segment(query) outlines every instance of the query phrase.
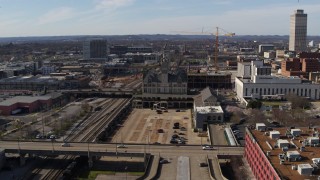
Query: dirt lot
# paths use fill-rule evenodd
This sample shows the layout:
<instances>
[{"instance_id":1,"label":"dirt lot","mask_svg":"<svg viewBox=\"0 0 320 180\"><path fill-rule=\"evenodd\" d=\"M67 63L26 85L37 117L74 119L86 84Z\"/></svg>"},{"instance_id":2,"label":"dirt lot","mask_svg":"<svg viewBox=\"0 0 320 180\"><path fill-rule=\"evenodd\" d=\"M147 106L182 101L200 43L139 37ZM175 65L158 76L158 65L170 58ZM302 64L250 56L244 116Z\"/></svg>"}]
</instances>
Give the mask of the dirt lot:
<instances>
[{"instance_id":1,"label":"dirt lot","mask_svg":"<svg viewBox=\"0 0 320 180\"><path fill-rule=\"evenodd\" d=\"M177 134L181 137L187 138L186 144L201 144L201 138L197 136L197 133L192 132L192 123L191 110L184 110L180 112L176 112L176 109L169 109L168 112L163 112L162 114L158 114L155 110L147 109L134 109L133 111L125 122L123 128L122 126L113 138L111 142L136 143L146 143L150 142L151 144L157 142L163 144L170 144L170 141L173 134ZM175 122L179 122L180 128L184 126L187 130L173 129L173 127ZM159 128L163 130L163 134L158 132Z\"/></svg>"}]
</instances>

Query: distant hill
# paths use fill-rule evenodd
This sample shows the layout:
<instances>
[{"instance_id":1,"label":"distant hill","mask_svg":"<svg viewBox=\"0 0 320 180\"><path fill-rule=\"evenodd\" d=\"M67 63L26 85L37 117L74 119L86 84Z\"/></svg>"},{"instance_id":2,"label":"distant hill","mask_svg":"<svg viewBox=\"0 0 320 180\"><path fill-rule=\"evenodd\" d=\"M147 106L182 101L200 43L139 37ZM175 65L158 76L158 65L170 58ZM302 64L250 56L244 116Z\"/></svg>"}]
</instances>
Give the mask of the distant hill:
<instances>
[{"instance_id":1,"label":"distant hill","mask_svg":"<svg viewBox=\"0 0 320 180\"><path fill-rule=\"evenodd\" d=\"M33 42L64 41L83 41L89 38L103 38L107 40L114 41L120 40L123 41L131 41L140 40L144 41L169 40L181 40L212 39L215 37L211 35L172 35L160 34L146 35L142 34L140 35L102 35L90 36L86 35L74 36L56 36L22 37L10 37L0 38L0 43L20 43ZM220 39L228 38L234 41L254 41L266 43L271 42L269 43L276 42L288 42L290 36L286 35L281 36L277 35L237 35L233 37L227 37L221 36ZM320 36L308 36L308 40L314 40L315 43L320 41Z\"/></svg>"}]
</instances>

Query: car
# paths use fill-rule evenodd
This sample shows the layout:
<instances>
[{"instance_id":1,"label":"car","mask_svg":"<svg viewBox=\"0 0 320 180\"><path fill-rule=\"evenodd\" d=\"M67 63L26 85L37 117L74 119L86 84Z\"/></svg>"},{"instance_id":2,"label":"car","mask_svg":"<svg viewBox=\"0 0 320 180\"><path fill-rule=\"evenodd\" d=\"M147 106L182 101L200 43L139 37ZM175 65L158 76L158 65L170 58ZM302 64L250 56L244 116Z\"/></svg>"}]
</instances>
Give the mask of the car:
<instances>
[{"instance_id":1,"label":"car","mask_svg":"<svg viewBox=\"0 0 320 180\"><path fill-rule=\"evenodd\" d=\"M246 120L247 119L241 118L239 124L243 124Z\"/></svg>"},{"instance_id":2,"label":"car","mask_svg":"<svg viewBox=\"0 0 320 180\"><path fill-rule=\"evenodd\" d=\"M173 126L173 129L179 129L179 127L177 126Z\"/></svg>"},{"instance_id":3,"label":"car","mask_svg":"<svg viewBox=\"0 0 320 180\"><path fill-rule=\"evenodd\" d=\"M71 145L69 143L65 142L60 145L63 147L70 147Z\"/></svg>"},{"instance_id":4,"label":"car","mask_svg":"<svg viewBox=\"0 0 320 180\"><path fill-rule=\"evenodd\" d=\"M157 132L160 133L164 133L164 130L162 129L158 129Z\"/></svg>"},{"instance_id":5,"label":"car","mask_svg":"<svg viewBox=\"0 0 320 180\"><path fill-rule=\"evenodd\" d=\"M214 150L214 147L210 146L205 146L201 148L204 150Z\"/></svg>"},{"instance_id":6,"label":"car","mask_svg":"<svg viewBox=\"0 0 320 180\"><path fill-rule=\"evenodd\" d=\"M158 145L162 143L159 142L155 142L152 144Z\"/></svg>"},{"instance_id":7,"label":"car","mask_svg":"<svg viewBox=\"0 0 320 180\"><path fill-rule=\"evenodd\" d=\"M243 140L243 136L238 136L237 139L239 140Z\"/></svg>"},{"instance_id":8,"label":"car","mask_svg":"<svg viewBox=\"0 0 320 180\"><path fill-rule=\"evenodd\" d=\"M175 126L179 127L180 125L180 123L179 122L175 122L174 125Z\"/></svg>"},{"instance_id":9,"label":"car","mask_svg":"<svg viewBox=\"0 0 320 180\"><path fill-rule=\"evenodd\" d=\"M186 131L186 128L185 127L181 127L180 130L182 131Z\"/></svg>"},{"instance_id":10,"label":"car","mask_svg":"<svg viewBox=\"0 0 320 180\"><path fill-rule=\"evenodd\" d=\"M207 167L209 165L206 163L201 162L203 163L199 163L199 167Z\"/></svg>"},{"instance_id":11,"label":"car","mask_svg":"<svg viewBox=\"0 0 320 180\"><path fill-rule=\"evenodd\" d=\"M184 133L180 132L179 135L186 135Z\"/></svg>"},{"instance_id":12,"label":"car","mask_svg":"<svg viewBox=\"0 0 320 180\"><path fill-rule=\"evenodd\" d=\"M35 138L38 139L39 139L43 138L42 134L37 134Z\"/></svg>"},{"instance_id":13,"label":"car","mask_svg":"<svg viewBox=\"0 0 320 180\"><path fill-rule=\"evenodd\" d=\"M231 127L232 130L237 130L239 128L236 126Z\"/></svg>"},{"instance_id":14,"label":"car","mask_svg":"<svg viewBox=\"0 0 320 180\"><path fill-rule=\"evenodd\" d=\"M172 137L173 138L177 138L180 137L176 134L173 134Z\"/></svg>"},{"instance_id":15,"label":"car","mask_svg":"<svg viewBox=\"0 0 320 180\"><path fill-rule=\"evenodd\" d=\"M160 164L164 164L169 163L169 161L165 159L163 159L159 161Z\"/></svg>"},{"instance_id":16,"label":"car","mask_svg":"<svg viewBox=\"0 0 320 180\"><path fill-rule=\"evenodd\" d=\"M123 144L119 144L121 145L117 145L117 148L125 148L127 147Z\"/></svg>"},{"instance_id":17,"label":"car","mask_svg":"<svg viewBox=\"0 0 320 180\"><path fill-rule=\"evenodd\" d=\"M177 144L179 142L175 139L171 139L170 142L172 144Z\"/></svg>"},{"instance_id":18,"label":"car","mask_svg":"<svg viewBox=\"0 0 320 180\"><path fill-rule=\"evenodd\" d=\"M177 109L176 112L180 112L180 109Z\"/></svg>"},{"instance_id":19,"label":"car","mask_svg":"<svg viewBox=\"0 0 320 180\"><path fill-rule=\"evenodd\" d=\"M50 139L56 139L56 135L52 134L51 136L50 134Z\"/></svg>"}]
</instances>

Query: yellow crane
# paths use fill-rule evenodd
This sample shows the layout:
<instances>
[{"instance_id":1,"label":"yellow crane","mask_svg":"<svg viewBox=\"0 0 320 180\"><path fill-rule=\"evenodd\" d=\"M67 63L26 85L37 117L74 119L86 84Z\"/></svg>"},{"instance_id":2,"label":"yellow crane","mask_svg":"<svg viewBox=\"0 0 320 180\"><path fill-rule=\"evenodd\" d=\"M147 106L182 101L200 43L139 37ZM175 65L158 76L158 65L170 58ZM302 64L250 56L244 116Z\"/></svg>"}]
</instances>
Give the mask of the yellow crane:
<instances>
[{"instance_id":1,"label":"yellow crane","mask_svg":"<svg viewBox=\"0 0 320 180\"><path fill-rule=\"evenodd\" d=\"M235 36L235 33L229 32L220 27L216 27L216 31L217 32L213 33L204 32L202 28L202 32L196 32L180 31L173 31L171 32L186 34L193 34L204 35L202 34L209 35L215 35L215 50L214 54L215 58L214 56L214 65L216 72L219 70L218 63L218 53L219 39L219 35L223 35L226 36L231 37ZM219 33L222 32L223 32L223 34Z\"/></svg>"},{"instance_id":2,"label":"yellow crane","mask_svg":"<svg viewBox=\"0 0 320 180\"><path fill-rule=\"evenodd\" d=\"M219 71L218 60L218 54L219 38L219 30L223 31L226 33L223 35L230 37L236 36L235 35L235 33L231 33L226 31L227 30L221 29L223 28L216 27L216 32L215 37L216 35L215 42L215 57L214 61L215 71L217 72Z\"/></svg>"}]
</instances>

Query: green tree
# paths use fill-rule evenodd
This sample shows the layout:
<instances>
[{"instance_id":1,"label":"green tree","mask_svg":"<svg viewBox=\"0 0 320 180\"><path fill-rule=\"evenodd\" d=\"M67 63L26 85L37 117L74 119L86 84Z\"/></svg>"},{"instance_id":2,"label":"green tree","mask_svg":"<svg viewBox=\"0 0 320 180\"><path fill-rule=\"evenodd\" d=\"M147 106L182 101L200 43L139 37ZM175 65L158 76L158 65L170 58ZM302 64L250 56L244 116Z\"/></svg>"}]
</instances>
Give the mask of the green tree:
<instances>
[{"instance_id":1,"label":"green tree","mask_svg":"<svg viewBox=\"0 0 320 180\"><path fill-rule=\"evenodd\" d=\"M247 107L249 108L256 109L260 109L262 105L262 102L258 100L250 100L248 103Z\"/></svg>"}]
</instances>

